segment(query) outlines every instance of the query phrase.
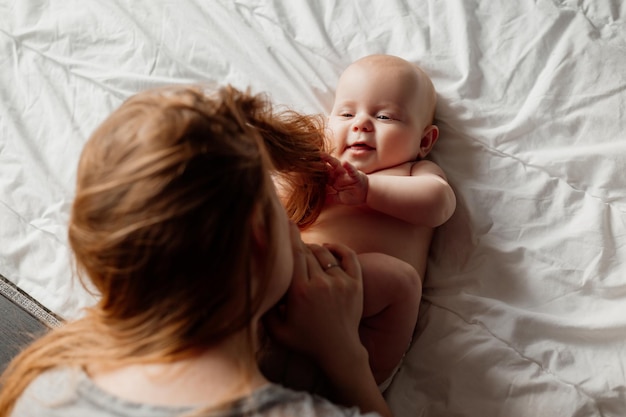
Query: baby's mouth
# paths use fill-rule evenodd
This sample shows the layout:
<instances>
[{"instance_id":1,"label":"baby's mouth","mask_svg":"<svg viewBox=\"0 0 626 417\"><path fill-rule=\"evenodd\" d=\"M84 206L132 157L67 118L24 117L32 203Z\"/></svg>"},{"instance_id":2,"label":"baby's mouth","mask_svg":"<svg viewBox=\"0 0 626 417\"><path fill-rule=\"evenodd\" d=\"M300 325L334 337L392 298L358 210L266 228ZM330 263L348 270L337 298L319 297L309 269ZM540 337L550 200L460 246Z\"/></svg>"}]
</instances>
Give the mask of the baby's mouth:
<instances>
[{"instance_id":1,"label":"baby's mouth","mask_svg":"<svg viewBox=\"0 0 626 417\"><path fill-rule=\"evenodd\" d=\"M376 149L364 143L354 143L356 144L349 145L347 148L348 150L355 151L367 151L374 150Z\"/></svg>"}]
</instances>

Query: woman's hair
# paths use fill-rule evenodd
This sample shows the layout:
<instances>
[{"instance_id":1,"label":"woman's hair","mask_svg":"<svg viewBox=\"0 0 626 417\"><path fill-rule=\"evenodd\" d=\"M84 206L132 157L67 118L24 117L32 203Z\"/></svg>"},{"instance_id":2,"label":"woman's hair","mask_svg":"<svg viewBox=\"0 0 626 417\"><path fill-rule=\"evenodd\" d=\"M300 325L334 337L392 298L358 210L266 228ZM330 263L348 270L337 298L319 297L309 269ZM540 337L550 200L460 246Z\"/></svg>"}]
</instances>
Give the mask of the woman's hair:
<instances>
[{"instance_id":1,"label":"woman's hair","mask_svg":"<svg viewBox=\"0 0 626 417\"><path fill-rule=\"evenodd\" d=\"M326 167L319 157L324 145L322 119L289 111L275 112L264 95L252 96L228 86L208 95L200 87L186 86L147 91L129 98L101 124L85 145L78 168L76 190L69 227L69 240L80 276L86 276L99 293L99 302L81 318L51 331L22 352L3 373L0 400L0 416L8 415L25 388L41 373L54 367L97 365L115 367L138 362L166 362L190 356L248 328L263 299L278 244L274 235L275 210L271 170L285 178L292 190L302 193L286 198L290 216L301 225L314 220L323 205ZM262 265L256 265L252 255L253 221L262 224L270 244Z\"/></svg>"},{"instance_id":2,"label":"woman's hair","mask_svg":"<svg viewBox=\"0 0 626 417\"><path fill-rule=\"evenodd\" d=\"M328 148L324 136L324 118L320 115L303 115L294 111L286 110L277 114L273 120L256 118L252 123L261 135L268 149L274 168L273 172L275 181L279 183L281 199L290 220L301 229L305 229L314 223L322 210L325 202L328 173L327 165L321 158L321 152L328 153Z\"/></svg>"}]
</instances>

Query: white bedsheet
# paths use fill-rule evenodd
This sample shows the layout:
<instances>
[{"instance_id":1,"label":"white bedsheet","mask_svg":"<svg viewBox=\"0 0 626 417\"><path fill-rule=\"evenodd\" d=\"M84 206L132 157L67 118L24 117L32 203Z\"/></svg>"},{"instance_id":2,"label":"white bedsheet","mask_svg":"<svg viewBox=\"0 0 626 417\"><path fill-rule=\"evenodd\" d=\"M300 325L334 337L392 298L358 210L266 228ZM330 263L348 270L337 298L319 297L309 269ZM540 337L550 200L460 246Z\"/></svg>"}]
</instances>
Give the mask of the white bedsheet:
<instances>
[{"instance_id":1,"label":"white bedsheet","mask_svg":"<svg viewBox=\"0 0 626 417\"><path fill-rule=\"evenodd\" d=\"M439 94L437 117L442 134L431 157L446 171L459 199L454 217L437 231L429 264L422 308L414 343L387 396L397 416L626 416L626 82L626 6L619 0L546 0L314 1L98 0L0 0L0 272L58 315L73 317L94 300L74 280L65 236L77 160L84 141L99 122L126 97L144 88L171 83L206 82L228 83L270 93L274 101L308 113L328 111L339 72L354 59L373 53L395 54L422 65L431 76Z\"/></svg>"}]
</instances>

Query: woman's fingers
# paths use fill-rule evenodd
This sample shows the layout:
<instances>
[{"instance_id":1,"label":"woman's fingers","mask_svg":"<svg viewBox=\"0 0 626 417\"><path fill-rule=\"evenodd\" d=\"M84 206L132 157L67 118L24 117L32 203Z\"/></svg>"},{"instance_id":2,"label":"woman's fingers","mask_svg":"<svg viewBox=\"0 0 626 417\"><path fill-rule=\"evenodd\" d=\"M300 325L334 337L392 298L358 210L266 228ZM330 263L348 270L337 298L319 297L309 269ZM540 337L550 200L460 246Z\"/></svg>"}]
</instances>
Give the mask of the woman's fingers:
<instances>
[{"instance_id":1,"label":"woman's fingers","mask_svg":"<svg viewBox=\"0 0 626 417\"><path fill-rule=\"evenodd\" d=\"M316 273L320 271L325 272L333 266L336 265L340 265L340 263L334 255L327 249L322 246L315 244L310 244L308 246L315 258L315 263L312 264L311 267Z\"/></svg>"},{"instance_id":2,"label":"woman's fingers","mask_svg":"<svg viewBox=\"0 0 626 417\"><path fill-rule=\"evenodd\" d=\"M340 270L344 272L350 277L359 281L362 281L362 273L360 263L355 252L344 245L340 244L325 244L322 246L314 244L307 245L310 250L312 256L307 257L307 264L309 274L322 272L327 275L335 275L332 270Z\"/></svg>"},{"instance_id":3,"label":"woman's fingers","mask_svg":"<svg viewBox=\"0 0 626 417\"><path fill-rule=\"evenodd\" d=\"M338 259L341 267L349 276L360 281L362 280L362 275L361 266L356 253L343 244L325 244L324 246L332 255Z\"/></svg>"},{"instance_id":4,"label":"woman's fingers","mask_svg":"<svg viewBox=\"0 0 626 417\"><path fill-rule=\"evenodd\" d=\"M291 348L315 358L320 364L330 362L329 358L336 354L338 350L345 349L352 351L361 347L358 331L358 326L362 315L363 301L361 273L357 258L353 251L342 245L331 245L327 248L319 245L305 245L294 235L294 277L287 294L286 302L281 314L267 314L266 324L270 332L275 338Z\"/></svg>"}]
</instances>

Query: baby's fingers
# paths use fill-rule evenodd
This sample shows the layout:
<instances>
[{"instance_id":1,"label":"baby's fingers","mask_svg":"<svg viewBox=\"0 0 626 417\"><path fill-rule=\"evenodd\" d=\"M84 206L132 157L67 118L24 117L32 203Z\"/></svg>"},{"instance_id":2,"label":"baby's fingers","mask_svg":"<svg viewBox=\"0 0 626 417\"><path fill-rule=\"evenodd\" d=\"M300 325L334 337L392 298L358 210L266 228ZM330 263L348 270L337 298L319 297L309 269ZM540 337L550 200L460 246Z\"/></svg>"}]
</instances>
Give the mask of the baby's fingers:
<instances>
[{"instance_id":1,"label":"baby's fingers","mask_svg":"<svg viewBox=\"0 0 626 417\"><path fill-rule=\"evenodd\" d=\"M337 158L325 153L321 153L321 159L328 164L328 170L331 180L331 182L337 177L344 174L345 170L341 162Z\"/></svg>"},{"instance_id":2,"label":"baby's fingers","mask_svg":"<svg viewBox=\"0 0 626 417\"><path fill-rule=\"evenodd\" d=\"M341 165L340 161L336 158L325 152L322 152L320 155L322 160L330 165L332 166L330 167L336 168Z\"/></svg>"},{"instance_id":3,"label":"baby's fingers","mask_svg":"<svg viewBox=\"0 0 626 417\"><path fill-rule=\"evenodd\" d=\"M357 179L360 177L361 173L356 167L347 161L342 163L342 167L346 172L348 176L352 178Z\"/></svg>"}]
</instances>

